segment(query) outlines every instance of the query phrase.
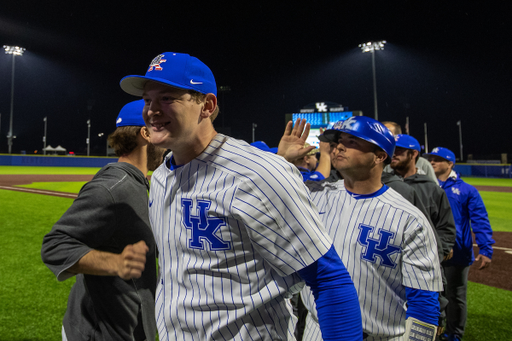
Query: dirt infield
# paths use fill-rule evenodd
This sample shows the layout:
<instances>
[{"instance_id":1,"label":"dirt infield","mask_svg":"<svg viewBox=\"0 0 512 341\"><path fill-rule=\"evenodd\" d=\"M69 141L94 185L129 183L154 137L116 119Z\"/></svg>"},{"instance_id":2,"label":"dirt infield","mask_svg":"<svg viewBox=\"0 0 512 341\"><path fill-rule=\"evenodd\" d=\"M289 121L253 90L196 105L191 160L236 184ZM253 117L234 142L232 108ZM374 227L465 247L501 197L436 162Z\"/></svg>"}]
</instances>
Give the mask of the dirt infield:
<instances>
[{"instance_id":1,"label":"dirt infield","mask_svg":"<svg viewBox=\"0 0 512 341\"><path fill-rule=\"evenodd\" d=\"M469 274L469 280L475 282L503 289L512 291L512 265L512 233L508 232L494 232L493 237L496 242L494 246L494 252L492 262L489 268L482 270L478 270L478 263L472 265ZM0 189L4 189L71 198L76 198L76 194L23 188L18 187L14 187L15 185L30 184L34 182L59 182L90 181L94 175L0 175ZM474 186L480 191L508 192L512 193L512 187L482 186ZM476 256L478 253L478 249L475 245L474 250Z\"/></svg>"}]
</instances>

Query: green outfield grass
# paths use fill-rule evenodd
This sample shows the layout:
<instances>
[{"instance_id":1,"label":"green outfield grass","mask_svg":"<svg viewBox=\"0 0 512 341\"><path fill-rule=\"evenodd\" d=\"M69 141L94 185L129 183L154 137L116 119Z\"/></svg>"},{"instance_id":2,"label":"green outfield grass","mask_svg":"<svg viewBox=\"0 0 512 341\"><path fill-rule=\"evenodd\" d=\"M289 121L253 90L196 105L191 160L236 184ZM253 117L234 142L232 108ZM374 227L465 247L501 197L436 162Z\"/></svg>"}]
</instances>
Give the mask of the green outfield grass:
<instances>
[{"instance_id":1,"label":"green outfield grass","mask_svg":"<svg viewBox=\"0 0 512 341\"><path fill-rule=\"evenodd\" d=\"M59 283L51 272L41 261L40 252L43 237L71 204L71 199L46 196L12 191L0 190L0 224L1 228L0 249L2 253L2 260L0 264L0 340L60 340L62 318L66 308L67 298L74 279Z\"/></svg>"},{"instance_id":2,"label":"green outfield grass","mask_svg":"<svg viewBox=\"0 0 512 341\"><path fill-rule=\"evenodd\" d=\"M0 174L60 174L83 175L94 174L98 172L101 168L95 167L40 167L36 166L32 167L18 166L0 166Z\"/></svg>"},{"instance_id":3,"label":"green outfield grass","mask_svg":"<svg viewBox=\"0 0 512 341\"><path fill-rule=\"evenodd\" d=\"M474 186L499 186L512 187L512 179L508 178L509 179L501 178L486 178L466 177L461 178L466 182Z\"/></svg>"},{"instance_id":4,"label":"green outfield grass","mask_svg":"<svg viewBox=\"0 0 512 341\"><path fill-rule=\"evenodd\" d=\"M480 193L481 195L487 210L492 229L497 232L512 232L512 193L497 192L481 191Z\"/></svg>"},{"instance_id":5,"label":"green outfield grass","mask_svg":"<svg viewBox=\"0 0 512 341\"><path fill-rule=\"evenodd\" d=\"M17 185L16 187L30 188L35 189L55 191L70 193L78 193L82 186L87 182L37 182L32 184L24 185Z\"/></svg>"},{"instance_id":6,"label":"green outfield grass","mask_svg":"<svg viewBox=\"0 0 512 341\"><path fill-rule=\"evenodd\" d=\"M463 340L468 341L511 340L512 326L511 320L512 312L512 291L500 289L472 282L468 282L468 317L465 334Z\"/></svg>"}]
</instances>

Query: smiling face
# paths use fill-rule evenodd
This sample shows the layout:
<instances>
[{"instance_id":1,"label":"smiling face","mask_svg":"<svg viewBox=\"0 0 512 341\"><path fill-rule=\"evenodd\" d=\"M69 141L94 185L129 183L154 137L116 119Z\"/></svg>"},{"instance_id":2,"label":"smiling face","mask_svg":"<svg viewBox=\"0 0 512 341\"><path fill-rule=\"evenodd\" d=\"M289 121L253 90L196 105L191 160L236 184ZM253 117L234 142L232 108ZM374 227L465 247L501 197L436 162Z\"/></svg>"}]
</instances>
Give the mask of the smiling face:
<instances>
[{"instance_id":1,"label":"smiling face","mask_svg":"<svg viewBox=\"0 0 512 341\"><path fill-rule=\"evenodd\" d=\"M174 150L176 146L180 144L185 145L189 143L193 143L196 137L201 134L201 129L204 116L203 110L205 103L199 103L185 90L175 88L154 82L149 82L145 84L143 97L145 104L143 111L143 118L150 132L152 143L157 146Z\"/></svg>"}]
</instances>

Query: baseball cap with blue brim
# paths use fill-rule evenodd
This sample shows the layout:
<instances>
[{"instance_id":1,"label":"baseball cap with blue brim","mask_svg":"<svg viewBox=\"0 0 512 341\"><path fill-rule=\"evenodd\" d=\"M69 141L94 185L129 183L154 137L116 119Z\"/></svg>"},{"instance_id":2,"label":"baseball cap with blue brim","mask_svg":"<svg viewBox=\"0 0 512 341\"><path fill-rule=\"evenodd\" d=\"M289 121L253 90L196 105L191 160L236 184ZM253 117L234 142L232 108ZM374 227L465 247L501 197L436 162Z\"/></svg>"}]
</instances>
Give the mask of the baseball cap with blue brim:
<instances>
[{"instance_id":1,"label":"baseball cap with blue brim","mask_svg":"<svg viewBox=\"0 0 512 341\"><path fill-rule=\"evenodd\" d=\"M144 122L142 114L145 102L144 100L139 100L128 103L124 106L121 110L116 120L116 127L129 126L145 126L145 122Z\"/></svg>"},{"instance_id":2,"label":"baseball cap with blue brim","mask_svg":"<svg viewBox=\"0 0 512 341\"><path fill-rule=\"evenodd\" d=\"M153 81L176 88L188 90L193 90L205 94L212 93L217 96L217 89L215 80L212 71L202 62L198 59L187 54L168 52L164 52L155 57L151 62L145 76L135 75L130 75L123 78L120 83L121 89L130 94L137 96L142 96L145 84L149 81Z\"/></svg>"},{"instance_id":3,"label":"baseball cap with blue brim","mask_svg":"<svg viewBox=\"0 0 512 341\"><path fill-rule=\"evenodd\" d=\"M438 156L445 159L446 160L454 163L456 162L456 158L454 153L448 149L443 147L436 147L430 152L432 153L426 153L423 155L428 157L428 156L432 155L434 156Z\"/></svg>"},{"instance_id":4,"label":"baseball cap with blue brim","mask_svg":"<svg viewBox=\"0 0 512 341\"><path fill-rule=\"evenodd\" d=\"M416 150L421 153L421 148L419 142L413 137L409 135L403 134L399 134L395 136L396 146L397 147L399 147L407 149Z\"/></svg>"}]
</instances>

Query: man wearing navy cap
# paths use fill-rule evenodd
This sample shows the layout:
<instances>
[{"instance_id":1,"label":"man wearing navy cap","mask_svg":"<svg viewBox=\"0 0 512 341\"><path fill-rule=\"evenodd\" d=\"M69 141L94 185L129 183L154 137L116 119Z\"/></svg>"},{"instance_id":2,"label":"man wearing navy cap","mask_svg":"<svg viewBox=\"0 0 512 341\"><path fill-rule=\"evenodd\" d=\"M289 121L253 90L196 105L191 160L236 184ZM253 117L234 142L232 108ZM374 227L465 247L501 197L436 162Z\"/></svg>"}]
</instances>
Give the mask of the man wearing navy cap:
<instances>
[{"instance_id":1,"label":"man wearing navy cap","mask_svg":"<svg viewBox=\"0 0 512 341\"><path fill-rule=\"evenodd\" d=\"M117 129L109 137L109 143L114 149L119 159L117 163L111 163L102 168L91 181L83 186L74 202L44 238L41 253L43 261L61 282L76 275L76 282L72 287L63 321L62 340L129 340L133 341L154 340L156 333L154 302L156 283L156 266L155 261L156 247L149 223L147 190L149 186L146 176L149 170L153 170L161 163L163 150L151 145L148 131L142 118L143 100L126 104L120 112L116 122Z\"/></svg>"},{"instance_id":2,"label":"man wearing navy cap","mask_svg":"<svg viewBox=\"0 0 512 341\"><path fill-rule=\"evenodd\" d=\"M448 284L445 291L448 300L446 334L442 335L444 340L460 340L464 333L467 314L466 296L469 267L474 261L480 262L479 270L486 268L490 265L493 252L492 245L494 241L492 237L492 231L485 206L479 193L474 187L464 182L453 169L455 162L455 154L446 148L438 147L433 149L430 154L426 154L433 167L440 185L445 191L451 205L457 231L456 240L453 250L453 258L443 263ZM473 251L473 243L471 231L473 231L479 248L479 254L475 259Z\"/></svg>"},{"instance_id":3,"label":"man wearing navy cap","mask_svg":"<svg viewBox=\"0 0 512 341\"><path fill-rule=\"evenodd\" d=\"M295 324L289 298L301 289L305 281L317 295L320 323L325 340L357 340L362 338L361 317L354 285L332 245L332 241L323 229L321 220L312 203L298 170L279 156L261 151L245 142L216 132L212 122L218 114L216 83L212 71L198 59L187 54L164 52L153 59L143 76L127 76L121 80L121 88L132 95L142 96L145 102L143 116L155 145L172 150L163 163L153 174L149 202L150 220L159 251L159 277L156 295L156 313L160 340L292 340Z\"/></svg>"}]
</instances>

